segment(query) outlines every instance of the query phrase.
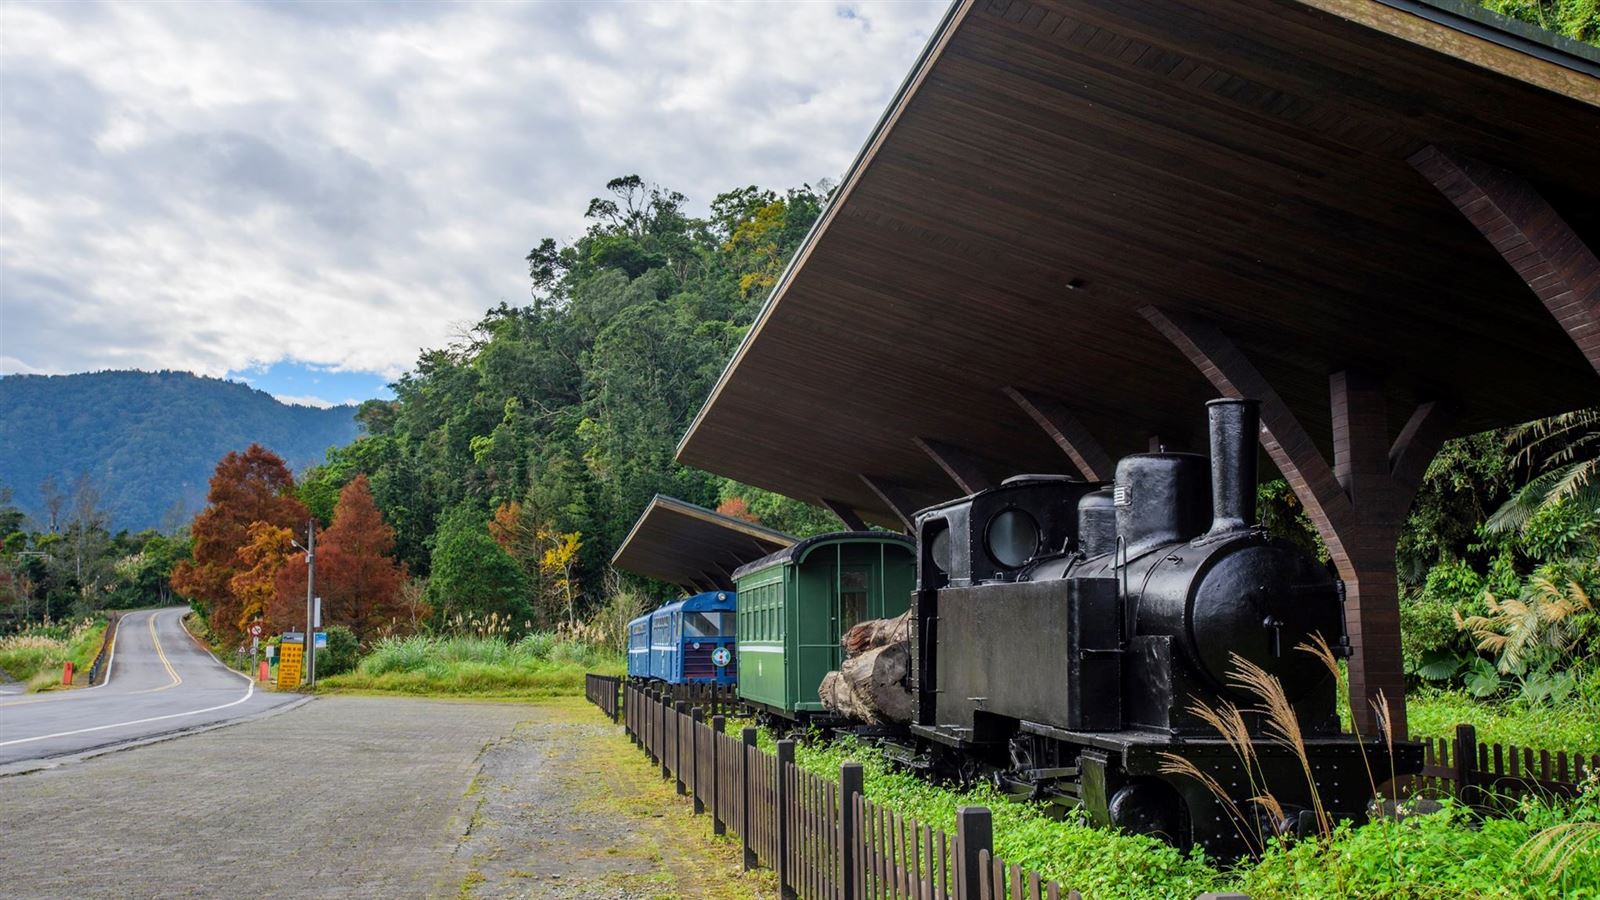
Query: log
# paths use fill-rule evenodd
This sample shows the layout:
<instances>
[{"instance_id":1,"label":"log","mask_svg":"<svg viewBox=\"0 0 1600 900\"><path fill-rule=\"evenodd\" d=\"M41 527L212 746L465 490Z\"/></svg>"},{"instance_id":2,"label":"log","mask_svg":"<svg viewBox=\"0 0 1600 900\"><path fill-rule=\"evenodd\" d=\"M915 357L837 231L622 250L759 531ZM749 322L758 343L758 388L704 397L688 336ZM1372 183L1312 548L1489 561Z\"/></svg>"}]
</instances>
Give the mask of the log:
<instances>
[{"instance_id":1,"label":"log","mask_svg":"<svg viewBox=\"0 0 1600 900\"><path fill-rule=\"evenodd\" d=\"M870 620L859 623L846 632L841 642L846 652L846 657L853 657L872 649L894 643L901 643L909 640L910 611L894 618Z\"/></svg>"},{"instance_id":2,"label":"log","mask_svg":"<svg viewBox=\"0 0 1600 900\"><path fill-rule=\"evenodd\" d=\"M886 722L909 722L914 708L913 698L905 682L909 667L909 644L905 640L884 646L876 647L846 660L838 671L827 673L819 687L819 699L831 710L846 716L872 724Z\"/></svg>"}]
</instances>

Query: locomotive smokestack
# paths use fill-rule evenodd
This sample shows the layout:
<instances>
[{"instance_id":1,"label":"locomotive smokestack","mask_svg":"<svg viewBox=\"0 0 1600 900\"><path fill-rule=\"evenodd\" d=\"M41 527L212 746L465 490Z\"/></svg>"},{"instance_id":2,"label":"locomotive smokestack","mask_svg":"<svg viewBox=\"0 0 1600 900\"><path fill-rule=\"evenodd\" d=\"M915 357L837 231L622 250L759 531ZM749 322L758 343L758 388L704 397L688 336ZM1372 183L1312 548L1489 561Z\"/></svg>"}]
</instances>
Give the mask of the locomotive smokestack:
<instances>
[{"instance_id":1,"label":"locomotive smokestack","mask_svg":"<svg viewBox=\"0 0 1600 900\"><path fill-rule=\"evenodd\" d=\"M1259 418L1259 401L1245 399L1218 399L1207 402L1212 480L1213 521L1206 537L1213 537L1250 528L1255 522Z\"/></svg>"}]
</instances>

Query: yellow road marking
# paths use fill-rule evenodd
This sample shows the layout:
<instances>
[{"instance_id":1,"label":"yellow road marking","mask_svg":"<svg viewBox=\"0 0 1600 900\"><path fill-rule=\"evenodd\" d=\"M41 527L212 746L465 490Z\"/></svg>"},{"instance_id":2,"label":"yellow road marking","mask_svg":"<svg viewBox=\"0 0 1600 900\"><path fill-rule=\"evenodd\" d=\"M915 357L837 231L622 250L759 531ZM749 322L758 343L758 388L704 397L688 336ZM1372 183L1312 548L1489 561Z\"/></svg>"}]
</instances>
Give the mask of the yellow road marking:
<instances>
[{"instance_id":1,"label":"yellow road marking","mask_svg":"<svg viewBox=\"0 0 1600 900\"><path fill-rule=\"evenodd\" d=\"M156 613L151 613L149 620L149 626L150 634L154 648L159 658L172 680L169 684L156 688L134 693L146 693L162 691L178 685L182 683L182 679L175 670L165 654L156 631Z\"/></svg>"}]
</instances>

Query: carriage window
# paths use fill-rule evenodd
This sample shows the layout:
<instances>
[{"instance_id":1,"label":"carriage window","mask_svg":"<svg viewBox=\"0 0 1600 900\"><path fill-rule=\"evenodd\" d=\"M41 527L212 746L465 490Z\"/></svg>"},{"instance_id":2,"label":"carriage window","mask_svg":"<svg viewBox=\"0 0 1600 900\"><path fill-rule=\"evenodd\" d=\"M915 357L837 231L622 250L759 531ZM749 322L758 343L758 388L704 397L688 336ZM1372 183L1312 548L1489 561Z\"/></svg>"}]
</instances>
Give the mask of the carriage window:
<instances>
[{"instance_id":1,"label":"carriage window","mask_svg":"<svg viewBox=\"0 0 1600 900\"><path fill-rule=\"evenodd\" d=\"M670 643L670 622L668 616L662 616L654 621L653 634L653 643L664 645Z\"/></svg>"},{"instance_id":2,"label":"carriage window","mask_svg":"<svg viewBox=\"0 0 1600 900\"><path fill-rule=\"evenodd\" d=\"M867 618L868 600L868 571L860 569L841 571L839 601L840 633Z\"/></svg>"},{"instance_id":3,"label":"carriage window","mask_svg":"<svg viewBox=\"0 0 1600 900\"><path fill-rule=\"evenodd\" d=\"M685 614L684 625L684 638L703 637L715 637L725 634L731 624L728 620L728 614L721 612L690 612Z\"/></svg>"}]
</instances>

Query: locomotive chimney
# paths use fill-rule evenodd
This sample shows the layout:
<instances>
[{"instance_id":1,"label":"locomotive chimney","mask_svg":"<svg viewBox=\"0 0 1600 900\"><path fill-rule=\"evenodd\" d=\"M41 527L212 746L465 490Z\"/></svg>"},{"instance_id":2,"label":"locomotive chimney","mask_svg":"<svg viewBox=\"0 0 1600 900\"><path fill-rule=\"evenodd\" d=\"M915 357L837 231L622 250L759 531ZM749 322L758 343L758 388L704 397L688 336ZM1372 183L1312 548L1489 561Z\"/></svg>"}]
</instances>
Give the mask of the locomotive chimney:
<instances>
[{"instance_id":1,"label":"locomotive chimney","mask_svg":"<svg viewBox=\"0 0 1600 900\"><path fill-rule=\"evenodd\" d=\"M1211 461L1213 520L1205 539L1250 528L1255 522L1259 419L1259 402L1255 400L1224 398L1207 402Z\"/></svg>"}]
</instances>

